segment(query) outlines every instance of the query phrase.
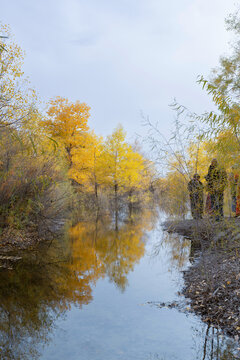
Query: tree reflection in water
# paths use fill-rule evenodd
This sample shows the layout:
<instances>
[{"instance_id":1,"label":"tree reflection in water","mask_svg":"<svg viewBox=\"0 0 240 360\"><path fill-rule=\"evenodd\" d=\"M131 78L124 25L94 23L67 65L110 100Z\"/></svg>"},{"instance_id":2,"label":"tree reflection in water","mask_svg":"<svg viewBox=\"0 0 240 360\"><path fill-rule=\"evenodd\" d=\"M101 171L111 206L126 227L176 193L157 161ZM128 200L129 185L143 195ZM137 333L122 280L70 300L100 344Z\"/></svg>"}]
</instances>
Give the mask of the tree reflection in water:
<instances>
[{"instance_id":1,"label":"tree reflection in water","mask_svg":"<svg viewBox=\"0 0 240 360\"><path fill-rule=\"evenodd\" d=\"M145 248L146 231L153 227L153 212L145 210L137 215L133 216L116 228L112 223L109 218L103 221L97 218L95 222L82 222L70 229L70 235L72 239L72 271L82 272L83 268L87 268L94 273L95 281L100 277L108 277L110 281L115 283L120 290L124 291L128 283L127 279L128 273L134 269L134 265L139 261L144 254Z\"/></svg>"},{"instance_id":2,"label":"tree reflection in water","mask_svg":"<svg viewBox=\"0 0 240 360\"><path fill-rule=\"evenodd\" d=\"M151 219L153 215L152 211L145 211L125 222L116 230L109 218L101 219L97 217L95 221L82 222L69 229L70 241L59 244L53 243L50 248L30 254L12 271L4 270L0 272L0 308L1 312L0 319L0 359L36 359L40 356L37 345L49 342L56 319L73 305L81 306L89 303L92 299L92 288L98 279L106 276L123 291L127 287L127 275L144 254L146 231L151 229L153 223Z\"/></svg>"},{"instance_id":3,"label":"tree reflection in water","mask_svg":"<svg viewBox=\"0 0 240 360\"><path fill-rule=\"evenodd\" d=\"M194 329L193 334L194 338L196 338L194 351L196 354L196 360L234 360L239 359L239 352L237 342L229 338L222 335L219 330L207 324L206 326L202 326L202 328L198 328ZM199 339L202 341L199 344Z\"/></svg>"},{"instance_id":4,"label":"tree reflection in water","mask_svg":"<svg viewBox=\"0 0 240 360\"><path fill-rule=\"evenodd\" d=\"M42 255L38 256L40 250L28 254L22 262L18 264L14 271L2 270L0 274L0 341L1 359L23 360L40 358L39 348L50 341L56 320L73 306L80 307L89 303L92 299L92 289L98 279L108 277L122 292L127 288L129 274L144 254L147 234L155 225L157 214L152 211L145 211L131 216L127 221L119 223L118 230L109 218L102 219L97 216L94 221L88 221L79 223L69 229L69 236L67 241L53 243L51 247L42 249ZM218 336L217 340L212 341L210 335L213 330L209 328L207 338L205 333L199 333L195 332L198 345L201 336L202 342L201 349L196 349L196 359L203 360L211 359L218 360L234 359L234 349L232 342ZM165 245L167 244L173 249L171 258L179 267L183 266L189 252L189 247L183 243L179 245L174 237L165 238Z\"/></svg>"},{"instance_id":5,"label":"tree reflection in water","mask_svg":"<svg viewBox=\"0 0 240 360\"><path fill-rule=\"evenodd\" d=\"M189 261L189 254L191 251L191 241L177 234L164 231L160 233L160 241L153 247L152 257L156 257L160 254L163 247L167 249L168 257L169 270L177 269L181 271L187 265Z\"/></svg>"},{"instance_id":6,"label":"tree reflection in water","mask_svg":"<svg viewBox=\"0 0 240 360\"><path fill-rule=\"evenodd\" d=\"M195 345L194 350L194 359L199 360L235 360L240 358L238 343L234 340L223 335L218 329L207 324L193 328L193 338ZM178 234L163 232L161 237L161 241L154 247L152 255L154 257L158 256L162 247L166 247L169 257L168 262L169 266L169 270L176 269L180 271L187 267L189 263L193 263L199 256L201 248L200 244L195 241L189 240ZM161 359L161 355L160 357L156 357L156 359Z\"/></svg>"},{"instance_id":7,"label":"tree reflection in water","mask_svg":"<svg viewBox=\"0 0 240 360\"><path fill-rule=\"evenodd\" d=\"M202 327L201 329L193 329L193 336L195 340L195 346L193 350L193 360L239 360L239 352L237 348L236 342L228 338L221 336L217 329L211 327L207 325ZM157 354L150 354L146 360L167 360L167 358ZM173 359L178 359L174 357Z\"/></svg>"}]
</instances>

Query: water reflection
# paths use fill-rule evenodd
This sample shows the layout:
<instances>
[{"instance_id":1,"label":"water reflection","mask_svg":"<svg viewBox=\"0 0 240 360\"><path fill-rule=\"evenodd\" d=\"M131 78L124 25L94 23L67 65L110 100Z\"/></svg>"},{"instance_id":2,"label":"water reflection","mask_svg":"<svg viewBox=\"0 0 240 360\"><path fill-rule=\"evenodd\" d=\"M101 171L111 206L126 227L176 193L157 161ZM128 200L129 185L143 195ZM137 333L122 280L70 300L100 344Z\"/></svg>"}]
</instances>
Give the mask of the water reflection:
<instances>
[{"instance_id":1,"label":"water reflection","mask_svg":"<svg viewBox=\"0 0 240 360\"><path fill-rule=\"evenodd\" d=\"M226 336L217 328L214 327L209 324L198 325L198 327L193 327L193 342L195 343L194 352L194 359L199 360L233 360L240 359L240 349L238 343L239 339L233 339ZM174 269L181 271L189 266L189 263L193 264L200 255L201 249L201 244L195 241L183 237L175 233L161 232L161 239L154 247L152 253L152 257L158 257L164 247L165 248L165 252L168 256L168 270L171 271ZM148 359L158 359L165 360L165 358L157 354L153 355Z\"/></svg>"},{"instance_id":2,"label":"water reflection","mask_svg":"<svg viewBox=\"0 0 240 360\"><path fill-rule=\"evenodd\" d=\"M209 325L207 325L200 328L194 328L194 334L196 346L195 351L196 349L196 360L234 360L239 359L239 352L237 343L232 339L223 336L219 330ZM198 339L201 339L201 342L199 343Z\"/></svg>"},{"instance_id":3,"label":"water reflection","mask_svg":"<svg viewBox=\"0 0 240 360\"><path fill-rule=\"evenodd\" d=\"M189 266L189 263L193 264L196 259L200 257L201 251L201 244L193 240L188 239L183 236L179 235L175 233L170 233L166 232L160 232L160 240L153 248L152 253L152 257L157 257L161 252L161 248L166 248L168 253L168 257L169 271L176 269L180 271Z\"/></svg>"},{"instance_id":4,"label":"water reflection","mask_svg":"<svg viewBox=\"0 0 240 360\"><path fill-rule=\"evenodd\" d=\"M93 300L93 288L99 279L108 278L122 293L127 288L129 274L144 255L149 232L154 229L158 214L153 211L147 211L135 214L124 221L118 222L118 229L109 217L101 218L97 215L95 219L79 223L70 228L68 238L59 242L55 242L49 247L44 247L39 258L39 252L33 252L27 256L21 264L19 263L14 271L7 270L0 272L0 358L14 360L37 359L41 357L39 348L51 341L51 334L54 334L56 320L74 306L81 308ZM219 335L215 329L202 325L193 330L192 334L196 342L194 350L194 360L230 360L235 359L235 343ZM190 251L190 242L173 235L165 235L162 245L170 256L169 269L174 268L182 269L186 265ZM149 355L149 359L165 359L162 355ZM121 359L127 358L127 348ZM124 326L123 333L127 330Z\"/></svg>"},{"instance_id":5,"label":"water reflection","mask_svg":"<svg viewBox=\"0 0 240 360\"><path fill-rule=\"evenodd\" d=\"M218 329L205 325L207 326L202 326L193 329L193 341L195 344L193 351L193 360L235 360L239 359L239 348L234 340L227 338L220 334ZM170 358L156 354L150 354L146 360L176 360L179 358L174 356Z\"/></svg>"},{"instance_id":6,"label":"water reflection","mask_svg":"<svg viewBox=\"0 0 240 360\"><path fill-rule=\"evenodd\" d=\"M70 293L72 289L68 289L66 277L65 268L55 266L55 268L29 262L25 262L13 272L5 271L0 274L0 307L1 311L0 332L0 338L1 358L6 359L32 359L38 356L37 346L39 342L46 343L54 321L59 314L68 307L68 302L71 297Z\"/></svg>"},{"instance_id":7,"label":"water reflection","mask_svg":"<svg viewBox=\"0 0 240 360\"><path fill-rule=\"evenodd\" d=\"M144 254L145 250L146 231L152 229L154 222L154 215L152 211L145 211L144 213L136 214L126 221L117 227L113 225L109 218L101 219L97 217L95 222L89 222L79 223L70 229L70 234L72 241L72 256L71 267L75 272L80 273L83 271L93 275L88 279L92 281L96 280L100 277L107 276L112 283L113 281L121 291L124 291L128 283L127 277L130 271L134 270L134 265L139 261Z\"/></svg>"},{"instance_id":8,"label":"water reflection","mask_svg":"<svg viewBox=\"0 0 240 360\"><path fill-rule=\"evenodd\" d=\"M153 258L158 256L161 252L162 248L165 248L168 254L168 261L169 271L176 269L180 271L188 265L191 257L194 257L195 252L195 248L191 241L175 233L161 232L159 236L161 240L154 246L152 253Z\"/></svg>"},{"instance_id":9,"label":"water reflection","mask_svg":"<svg viewBox=\"0 0 240 360\"><path fill-rule=\"evenodd\" d=\"M151 229L154 224L151 220L153 212L147 211L126 221L116 230L109 218L102 219L98 217L94 220L77 224L69 230L70 242L55 243L49 248L44 247L39 253L30 253L13 271L5 270L0 273L0 359L37 359L40 355L38 349L39 343L46 344L50 339L50 335L54 327L55 320L73 305L81 306L89 303L92 299L92 288L98 279L107 276L123 292L128 284L127 276L134 266L144 254L145 249L146 231Z\"/></svg>"}]
</instances>

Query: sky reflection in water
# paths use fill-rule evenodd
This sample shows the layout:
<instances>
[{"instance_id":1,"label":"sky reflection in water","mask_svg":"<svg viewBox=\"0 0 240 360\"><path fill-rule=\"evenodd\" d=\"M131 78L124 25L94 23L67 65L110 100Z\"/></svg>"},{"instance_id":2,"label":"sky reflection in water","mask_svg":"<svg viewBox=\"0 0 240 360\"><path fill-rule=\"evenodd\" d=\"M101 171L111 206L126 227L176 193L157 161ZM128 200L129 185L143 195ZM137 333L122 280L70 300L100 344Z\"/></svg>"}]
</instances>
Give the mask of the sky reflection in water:
<instances>
[{"instance_id":1,"label":"sky reflection in water","mask_svg":"<svg viewBox=\"0 0 240 360\"><path fill-rule=\"evenodd\" d=\"M190 242L175 235L163 234L159 225L163 219L153 212L146 211L122 223L117 231L109 219L80 223L69 229L70 242L65 239L59 247L52 246L48 251L48 255L39 260L34 254L11 272L2 272L0 284L1 322L0 328L1 338L2 358L21 359L116 360L159 360L232 359L233 343L226 338L220 337L216 338L216 329L209 328L196 317L179 312L175 309L160 309L147 303L179 300L177 292L182 287L182 278L180 270L189 265ZM211 336L214 330L214 338L206 338L206 333Z\"/></svg>"}]
</instances>

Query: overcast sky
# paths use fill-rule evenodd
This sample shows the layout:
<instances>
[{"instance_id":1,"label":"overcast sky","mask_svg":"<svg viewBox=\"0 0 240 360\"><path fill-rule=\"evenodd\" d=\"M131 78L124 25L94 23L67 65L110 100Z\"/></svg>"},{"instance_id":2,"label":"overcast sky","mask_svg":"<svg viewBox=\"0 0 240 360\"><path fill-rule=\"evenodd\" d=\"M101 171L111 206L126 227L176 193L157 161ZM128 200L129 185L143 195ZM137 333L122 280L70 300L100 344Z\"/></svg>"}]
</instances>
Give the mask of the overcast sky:
<instances>
[{"instance_id":1,"label":"overcast sky","mask_svg":"<svg viewBox=\"0 0 240 360\"><path fill-rule=\"evenodd\" d=\"M144 133L141 123L141 111L150 116L152 121L159 121L161 130L166 134L175 116L169 106L174 97L193 111L202 112L211 106L209 100L196 83L196 77L200 74L208 76L212 68L218 64L219 56L229 51L228 42L231 36L225 29L224 18L235 9L236 1L229 0L39 0L1 0L1 22L10 25L15 35L17 42L26 51L26 56L24 68L33 86L44 101L57 95L84 102L91 106L91 117L90 124L97 134L107 135L121 122L131 138L136 133Z\"/></svg>"}]
</instances>

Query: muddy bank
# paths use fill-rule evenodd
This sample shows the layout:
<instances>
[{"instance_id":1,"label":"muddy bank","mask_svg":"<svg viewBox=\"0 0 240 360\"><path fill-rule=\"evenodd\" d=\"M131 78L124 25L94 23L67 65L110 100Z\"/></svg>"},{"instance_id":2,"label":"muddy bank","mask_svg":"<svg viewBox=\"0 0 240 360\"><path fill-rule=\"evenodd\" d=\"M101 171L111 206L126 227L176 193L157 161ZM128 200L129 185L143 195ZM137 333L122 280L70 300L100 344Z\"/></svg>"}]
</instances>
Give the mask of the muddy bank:
<instances>
[{"instance_id":1,"label":"muddy bank","mask_svg":"<svg viewBox=\"0 0 240 360\"><path fill-rule=\"evenodd\" d=\"M196 242L197 241L201 241L207 245L218 242L222 239L228 239L228 246L234 240L240 240L240 218L224 218L224 221L217 222L210 218L204 218L206 219L195 220L189 219L185 220L181 220L167 221L162 224L164 230L170 233L177 233Z\"/></svg>"},{"instance_id":2,"label":"muddy bank","mask_svg":"<svg viewBox=\"0 0 240 360\"><path fill-rule=\"evenodd\" d=\"M24 252L31 249L35 248L42 240L35 231L18 230L10 228L6 228L2 230L0 237L0 269L12 269L15 263L21 260Z\"/></svg>"},{"instance_id":3,"label":"muddy bank","mask_svg":"<svg viewBox=\"0 0 240 360\"><path fill-rule=\"evenodd\" d=\"M26 251L30 251L37 248L39 244L50 242L62 234L66 220L67 219L61 219L56 222L52 223L51 227L47 227L41 231L37 231L35 227L28 227L28 229L18 229L7 227L1 229L0 240L0 269L12 269L14 266L14 264L21 260Z\"/></svg>"},{"instance_id":4,"label":"muddy bank","mask_svg":"<svg viewBox=\"0 0 240 360\"><path fill-rule=\"evenodd\" d=\"M233 219L231 218L217 223L209 219L205 219L198 221L190 220L165 222L163 226L166 231L178 233L190 239L192 243L193 248L197 247L200 251L194 261L192 266L186 271L184 271L184 284L183 293L186 298L190 299L191 310L201 316L202 320L222 330L227 334L235 337L236 341L240 339L240 219Z\"/></svg>"}]
</instances>

